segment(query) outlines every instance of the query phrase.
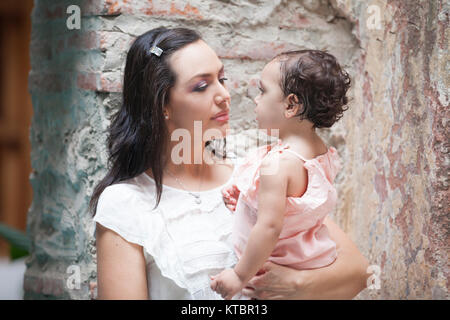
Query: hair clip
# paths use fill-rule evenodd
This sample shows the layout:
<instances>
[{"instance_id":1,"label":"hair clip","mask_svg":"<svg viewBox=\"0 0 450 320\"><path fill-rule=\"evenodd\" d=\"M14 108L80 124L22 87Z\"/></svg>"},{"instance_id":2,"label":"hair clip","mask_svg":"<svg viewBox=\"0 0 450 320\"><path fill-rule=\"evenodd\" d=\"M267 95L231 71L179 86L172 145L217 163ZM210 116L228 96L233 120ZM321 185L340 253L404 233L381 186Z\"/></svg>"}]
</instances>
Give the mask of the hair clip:
<instances>
[{"instance_id":1,"label":"hair clip","mask_svg":"<svg viewBox=\"0 0 450 320\"><path fill-rule=\"evenodd\" d=\"M156 46L152 46L150 50L150 53L152 53L159 57L163 52L164 51L160 48Z\"/></svg>"}]
</instances>

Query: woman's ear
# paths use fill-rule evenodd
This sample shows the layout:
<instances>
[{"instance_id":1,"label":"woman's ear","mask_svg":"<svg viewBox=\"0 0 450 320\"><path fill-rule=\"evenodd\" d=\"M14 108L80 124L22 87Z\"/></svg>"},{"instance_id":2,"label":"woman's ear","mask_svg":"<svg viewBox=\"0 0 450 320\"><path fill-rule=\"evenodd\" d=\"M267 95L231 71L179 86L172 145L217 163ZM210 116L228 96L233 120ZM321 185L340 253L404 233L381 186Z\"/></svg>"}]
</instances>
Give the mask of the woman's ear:
<instances>
[{"instance_id":1,"label":"woman's ear","mask_svg":"<svg viewBox=\"0 0 450 320\"><path fill-rule=\"evenodd\" d=\"M291 93L285 99L285 106L286 104L285 111L285 117L289 119L289 118L294 117L297 113L298 115L299 110L302 106L303 105L299 103L299 99L298 98L295 94Z\"/></svg>"},{"instance_id":2,"label":"woman's ear","mask_svg":"<svg viewBox=\"0 0 450 320\"><path fill-rule=\"evenodd\" d=\"M163 109L163 114L165 119L168 120L171 118L171 111L169 105L166 105Z\"/></svg>"},{"instance_id":3,"label":"woman's ear","mask_svg":"<svg viewBox=\"0 0 450 320\"><path fill-rule=\"evenodd\" d=\"M162 113L164 114L164 118L167 120L169 120L170 117L167 111L166 110Z\"/></svg>"}]
</instances>

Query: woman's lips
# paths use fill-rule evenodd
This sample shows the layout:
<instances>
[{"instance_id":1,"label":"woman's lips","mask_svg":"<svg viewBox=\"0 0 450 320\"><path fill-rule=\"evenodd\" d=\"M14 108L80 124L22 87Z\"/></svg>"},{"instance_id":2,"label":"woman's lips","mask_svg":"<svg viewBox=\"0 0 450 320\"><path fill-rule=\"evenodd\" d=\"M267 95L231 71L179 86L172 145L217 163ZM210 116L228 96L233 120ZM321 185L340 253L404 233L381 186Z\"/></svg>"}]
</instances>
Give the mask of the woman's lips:
<instances>
[{"instance_id":1,"label":"woman's lips","mask_svg":"<svg viewBox=\"0 0 450 320\"><path fill-rule=\"evenodd\" d=\"M229 119L229 114L227 113L228 114L223 114L217 117L213 118L212 119L212 120L221 121L228 121Z\"/></svg>"}]
</instances>

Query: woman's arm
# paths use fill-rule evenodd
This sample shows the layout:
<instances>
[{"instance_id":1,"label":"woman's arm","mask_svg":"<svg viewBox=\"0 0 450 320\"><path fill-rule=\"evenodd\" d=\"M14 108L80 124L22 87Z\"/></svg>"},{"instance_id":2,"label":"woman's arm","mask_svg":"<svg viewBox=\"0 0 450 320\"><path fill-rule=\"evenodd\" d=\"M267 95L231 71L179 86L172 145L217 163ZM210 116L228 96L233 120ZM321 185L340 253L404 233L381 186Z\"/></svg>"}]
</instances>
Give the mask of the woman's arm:
<instances>
[{"instance_id":1,"label":"woman's arm","mask_svg":"<svg viewBox=\"0 0 450 320\"><path fill-rule=\"evenodd\" d=\"M356 246L346 234L332 221L327 217L324 222L328 229L331 237L337 244L338 258L330 265L319 269L301 270L297 270L275 264L267 261L264 266L265 273L261 275L256 276L249 281L248 287L243 289L243 294L256 299L352 299L365 288L367 279L371 275L366 272L369 264L366 258L361 254Z\"/></svg>"},{"instance_id":2,"label":"woman's arm","mask_svg":"<svg viewBox=\"0 0 450 320\"><path fill-rule=\"evenodd\" d=\"M97 223L96 228L97 264L98 299L109 299L120 300L131 299L135 300L148 299L146 268L145 260L141 246L127 241L113 231Z\"/></svg>"}]
</instances>

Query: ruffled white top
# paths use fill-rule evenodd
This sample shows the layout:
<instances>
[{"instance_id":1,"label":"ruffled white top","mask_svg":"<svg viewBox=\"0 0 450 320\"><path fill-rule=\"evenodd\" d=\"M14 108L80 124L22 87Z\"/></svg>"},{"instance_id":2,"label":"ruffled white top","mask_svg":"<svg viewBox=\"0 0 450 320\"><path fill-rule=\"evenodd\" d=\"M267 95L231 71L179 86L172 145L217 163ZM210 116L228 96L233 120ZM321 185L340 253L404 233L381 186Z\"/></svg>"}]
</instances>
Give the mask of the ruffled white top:
<instances>
[{"instance_id":1,"label":"ruffled white top","mask_svg":"<svg viewBox=\"0 0 450 320\"><path fill-rule=\"evenodd\" d=\"M184 190L164 185L159 205L155 210L156 188L155 180L145 173L136 177L109 186L100 194L96 214L93 220L114 231L128 241L142 246L146 264L149 298L154 300L163 299L185 300L196 299L213 299L222 300L221 296L210 289L210 275L214 275L226 268L233 267L238 261L233 249L232 242L233 213L225 207L220 190L231 182L231 178L223 185L207 191L195 192L200 195L201 203L197 204L194 197ZM248 297L238 294L233 299L248 299Z\"/></svg>"}]
</instances>

